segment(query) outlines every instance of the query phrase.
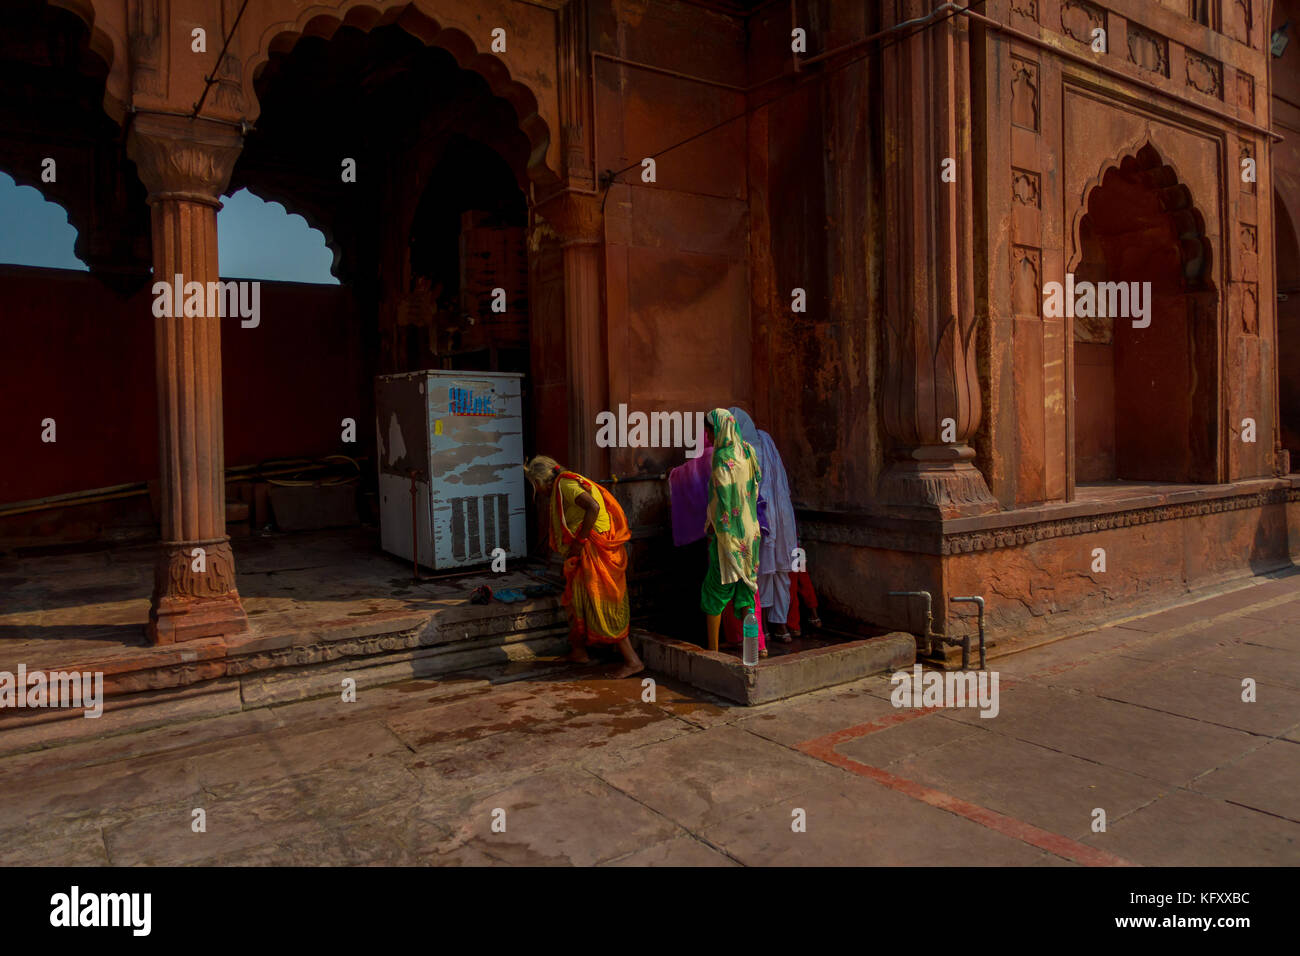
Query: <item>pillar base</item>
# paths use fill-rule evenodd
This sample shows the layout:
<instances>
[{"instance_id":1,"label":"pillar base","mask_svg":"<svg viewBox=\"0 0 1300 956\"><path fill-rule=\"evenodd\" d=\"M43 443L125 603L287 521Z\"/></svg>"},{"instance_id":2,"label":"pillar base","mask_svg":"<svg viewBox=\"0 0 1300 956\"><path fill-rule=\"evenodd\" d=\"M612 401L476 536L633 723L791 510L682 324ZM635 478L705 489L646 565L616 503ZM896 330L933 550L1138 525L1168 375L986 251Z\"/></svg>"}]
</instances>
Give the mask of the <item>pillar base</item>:
<instances>
[{"instance_id":1,"label":"pillar base","mask_svg":"<svg viewBox=\"0 0 1300 956\"><path fill-rule=\"evenodd\" d=\"M202 598L166 596L156 601L151 609L147 634L152 644L171 644L200 638L238 634L248 631L247 617L237 592L232 592L223 596Z\"/></svg>"},{"instance_id":2,"label":"pillar base","mask_svg":"<svg viewBox=\"0 0 1300 956\"><path fill-rule=\"evenodd\" d=\"M199 638L236 634L248 631L248 620L235 586L234 561L229 539L223 536L217 539L161 542L155 565L155 580L147 634L153 644L170 644Z\"/></svg>"},{"instance_id":3,"label":"pillar base","mask_svg":"<svg viewBox=\"0 0 1300 956\"><path fill-rule=\"evenodd\" d=\"M995 513L1002 509L989 491L982 473L968 461L926 461L906 460L893 463L881 478L878 497L881 503L911 515L948 519Z\"/></svg>"}]
</instances>

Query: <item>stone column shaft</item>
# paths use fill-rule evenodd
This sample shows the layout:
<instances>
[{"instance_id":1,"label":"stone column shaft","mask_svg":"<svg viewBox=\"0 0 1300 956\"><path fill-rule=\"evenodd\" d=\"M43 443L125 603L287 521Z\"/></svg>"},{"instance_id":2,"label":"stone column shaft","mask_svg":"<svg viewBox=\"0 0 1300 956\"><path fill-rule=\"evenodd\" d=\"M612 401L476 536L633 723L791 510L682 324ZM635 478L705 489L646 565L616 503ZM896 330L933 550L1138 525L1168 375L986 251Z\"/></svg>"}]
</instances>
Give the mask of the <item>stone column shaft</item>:
<instances>
[{"instance_id":1,"label":"stone column shaft","mask_svg":"<svg viewBox=\"0 0 1300 956\"><path fill-rule=\"evenodd\" d=\"M980 422L981 402L976 363L974 211L975 201L970 132L969 26L963 17L957 16L891 42L883 51L885 130L886 309L883 414L885 429L894 445L895 459L883 475L879 491L883 503L943 518L998 510L973 460L975 453L968 443ZM896 23L926 14L933 6L926 0L893 0L892 11Z\"/></svg>"},{"instance_id":2,"label":"stone column shaft","mask_svg":"<svg viewBox=\"0 0 1300 956\"><path fill-rule=\"evenodd\" d=\"M184 316L183 299L172 302L171 315L155 316L155 349L161 482L161 540L156 565L149 629L151 640L160 644L246 631L247 620L237 592L233 556L225 528L225 490L220 317ZM155 283L196 282L202 285L219 279L216 215L233 166L242 146L242 136L233 127L176 117L142 114L134 117L127 147L150 194Z\"/></svg>"},{"instance_id":3,"label":"stone column shaft","mask_svg":"<svg viewBox=\"0 0 1300 956\"><path fill-rule=\"evenodd\" d=\"M561 243L564 278L566 370L568 401L568 467L596 479L604 477L608 469L607 456L595 443L596 415L608 406L608 357L603 332L603 316L600 275L603 263L602 250L604 239L603 219L598 198L582 194L566 193L543 204L538 211L539 216L550 224Z\"/></svg>"}]
</instances>

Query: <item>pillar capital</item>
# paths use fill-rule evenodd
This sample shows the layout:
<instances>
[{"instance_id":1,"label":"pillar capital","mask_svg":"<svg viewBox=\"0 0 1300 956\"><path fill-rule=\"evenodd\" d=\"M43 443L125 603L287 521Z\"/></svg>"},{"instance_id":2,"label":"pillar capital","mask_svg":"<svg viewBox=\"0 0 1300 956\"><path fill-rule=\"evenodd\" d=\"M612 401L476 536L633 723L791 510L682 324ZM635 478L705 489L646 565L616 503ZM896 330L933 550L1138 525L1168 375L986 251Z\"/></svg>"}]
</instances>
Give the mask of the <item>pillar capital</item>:
<instances>
[{"instance_id":1,"label":"pillar capital","mask_svg":"<svg viewBox=\"0 0 1300 956\"><path fill-rule=\"evenodd\" d=\"M604 219L599 196L566 191L536 206L536 216L549 225L559 239L562 246L581 244L596 245L604 242Z\"/></svg>"},{"instance_id":2,"label":"pillar capital","mask_svg":"<svg viewBox=\"0 0 1300 956\"><path fill-rule=\"evenodd\" d=\"M227 187L235 163L243 149L243 136L239 129L229 124L166 114L140 113L134 116L127 139L127 153L136 164L141 180L147 188L151 202L163 199L177 199L217 206L221 195Z\"/></svg>"}]
</instances>

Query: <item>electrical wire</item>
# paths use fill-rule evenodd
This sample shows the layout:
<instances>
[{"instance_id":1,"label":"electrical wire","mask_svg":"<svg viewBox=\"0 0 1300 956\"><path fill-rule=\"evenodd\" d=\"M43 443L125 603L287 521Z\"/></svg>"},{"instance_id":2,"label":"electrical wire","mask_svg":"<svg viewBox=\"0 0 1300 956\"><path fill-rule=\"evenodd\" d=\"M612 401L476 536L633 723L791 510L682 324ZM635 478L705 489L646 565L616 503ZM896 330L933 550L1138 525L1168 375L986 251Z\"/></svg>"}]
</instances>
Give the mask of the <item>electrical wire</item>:
<instances>
[{"instance_id":1,"label":"electrical wire","mask_svg":"<svg viewBox=\"0 0 1300 956\"><path fill-rule=\"evenodd\" d=\"M890 47L915 36L922 32L947 22L959 14L982 7L988 0L976 0L964 8L957 8L942 17L922 24L914 30L869 47L865 51L835 65L809 74L783 74L797 81L789 88L712 126L707 128L619 170L602 174L601 179L607 197L610 188L622 174L640 168L645 158L657 158L755 112L804 88L808 84L797 79L801 75L811 81L839 71L853 65L870 56L879 54ZM772 83L783 77L775 77L763 83Z\"/></svg>"},{"instance_id":2,"label":"electrical wire","mask_svg":"<svg viewBox=\"0 0 1300 956\"><path fill-rule=\"evenodd\" d=\"M248 4L249 0L244 0L229 33L225 38L212 73L207 78L200 99L195 105L191 118L197 118L205 101L212 83L216 81L216 72L225 56L228 46Z\"/></svg>"}]
</instances>

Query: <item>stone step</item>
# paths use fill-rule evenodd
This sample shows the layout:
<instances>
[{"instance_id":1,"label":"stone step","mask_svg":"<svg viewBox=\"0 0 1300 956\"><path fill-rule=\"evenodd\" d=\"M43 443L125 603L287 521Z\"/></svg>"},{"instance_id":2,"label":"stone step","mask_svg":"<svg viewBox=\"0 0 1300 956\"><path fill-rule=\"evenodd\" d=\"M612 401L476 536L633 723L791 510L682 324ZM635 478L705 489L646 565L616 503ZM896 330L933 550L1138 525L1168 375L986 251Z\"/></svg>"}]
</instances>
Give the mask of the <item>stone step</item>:
<instances>
[{"instance_id":1,"label":"stone step","mask_svg":"<svg viewBox=\"0 0 1300 956\"><path fill-rule=\"evenodd\" d=\"M87 719L79 709L9 710L0 721L0 754L40 749L92 737L114 736L178 722L212 717L267 706L343 693L343 679L351 677L357 690L408 680L438 678L470 671L466 681L488 683L514 679L520 666L561 655L568 649L567 627L555 624L553 614L549 625L520 632L498 631L460 641L445 641L429 646L397 646L373 653L327 659L301 665L262 668L241 673L229 672L215 679L164 688L145 687L107 697L101 717ZM449 686L448 692L463 689L459 683Z\"/></svg>"}]
</instances>

